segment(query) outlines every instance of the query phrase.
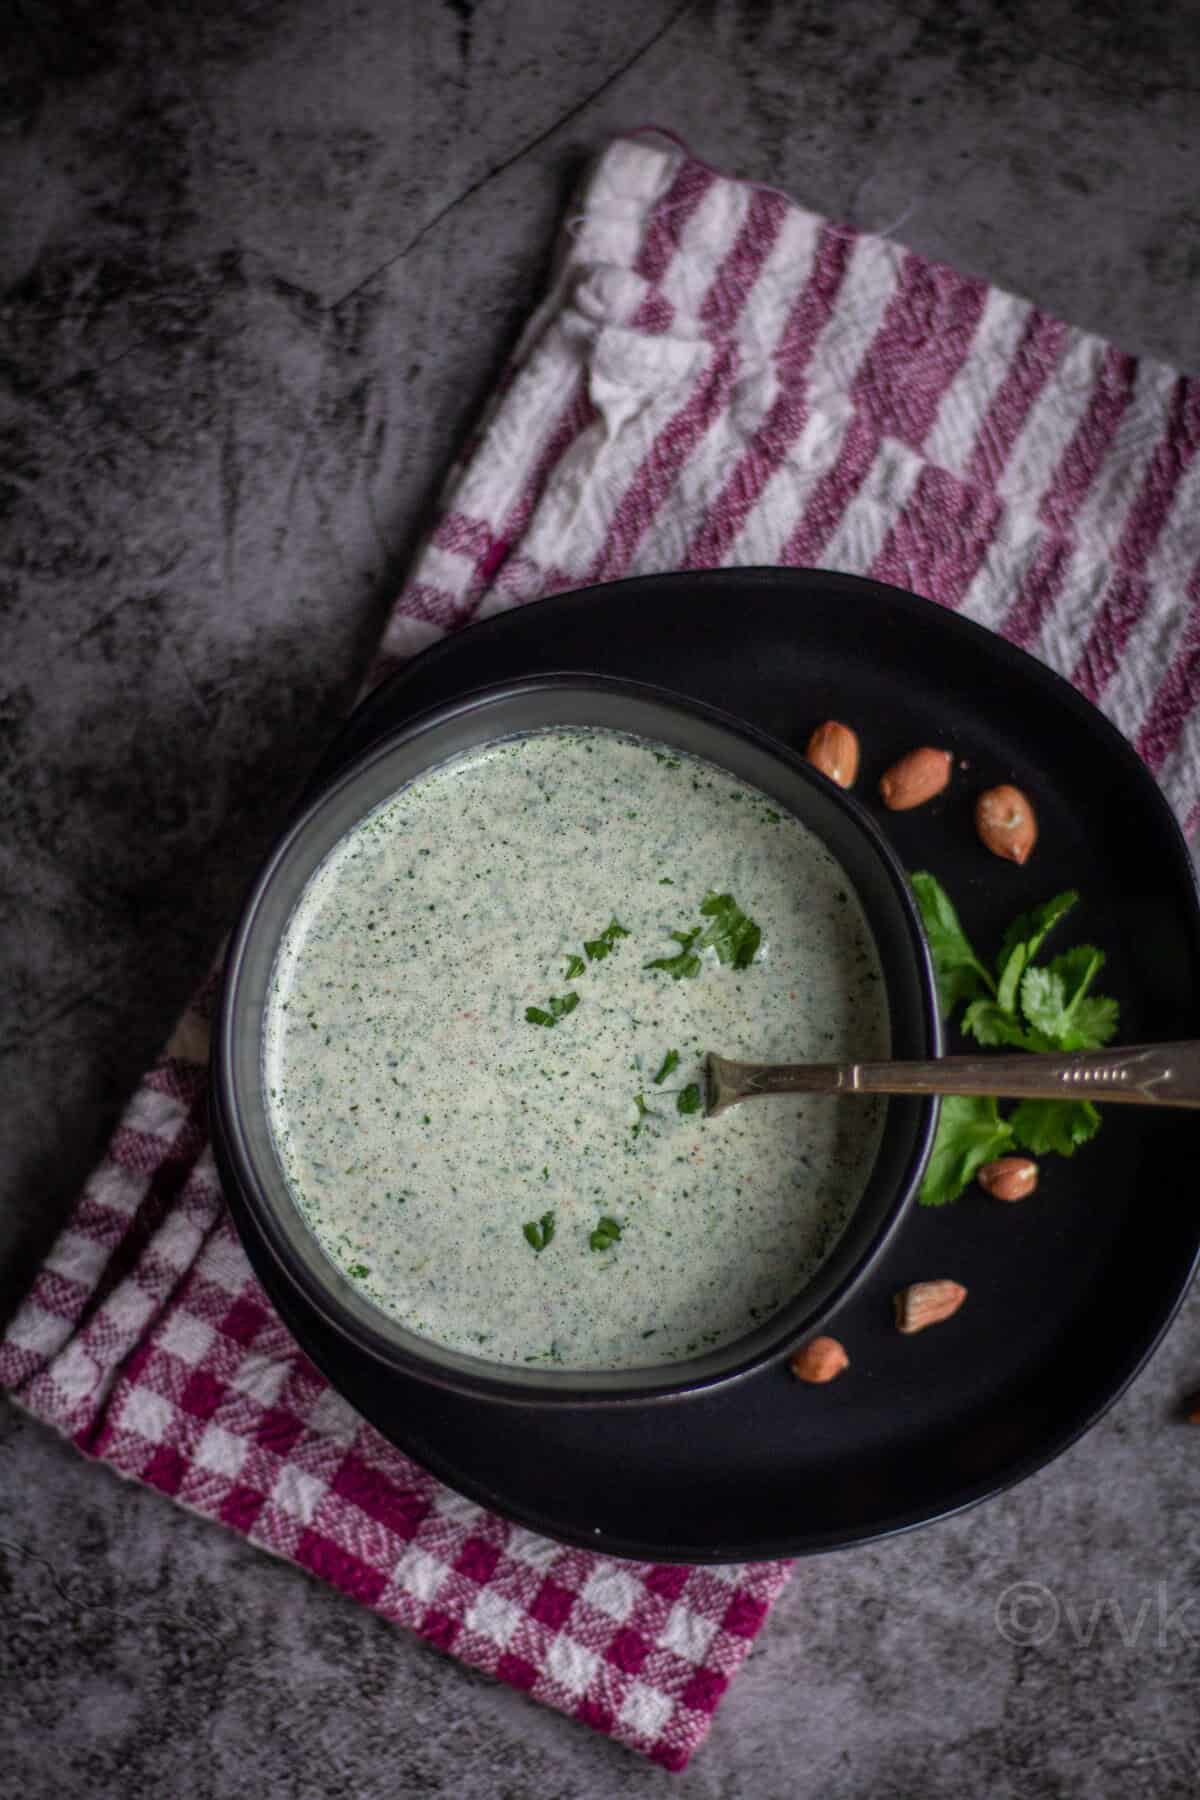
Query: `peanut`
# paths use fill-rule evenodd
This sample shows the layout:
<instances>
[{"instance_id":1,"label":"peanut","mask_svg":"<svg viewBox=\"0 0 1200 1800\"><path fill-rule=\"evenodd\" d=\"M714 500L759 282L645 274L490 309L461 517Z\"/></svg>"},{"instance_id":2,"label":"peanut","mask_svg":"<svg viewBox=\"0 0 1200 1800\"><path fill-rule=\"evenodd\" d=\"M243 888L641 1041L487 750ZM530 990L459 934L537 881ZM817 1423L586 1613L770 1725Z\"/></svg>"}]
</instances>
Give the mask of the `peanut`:
<instances>
[{"instance_id":1,"label":"peanut","mask_svg":"<svg viewBox=\"0 0 1200 1800\"><path fill-rule=\"evenodd\" d=\"M1004 784L981 792L975 806L975 822L978 835L985 846L997 856L1021 865L1026 862L1036 843L1038 832L1036 818L1031 804L1026 796L1014 786Z\"/></svg>"},{"instance_id":2,"label":"peanut","mask_svg":"<svg viewBox=\"0 0 1200 1800\"><path fill-rule=\"evenodd\" d=\"M959 1310L966 1298L967 1289L949 1278L914 1283L896 1295L894 1301L897 1327L903 1334L912 1334L947 1319Z\"/></svg>"},{"instance_id":3,"label":"peanut","mask_svg":"<svg viewBox=\"0 0 1200 1800\"><path fill-rule=\"evenodd\" d=\"M993 1197L1003 1201L1015 1201L1025 1198L1036 1189L1038 1178L1037 1164L1030 1158L1010 1156L985 1163L977 1172L977 1180L980 1186Z\"/></svg>"},{"instance_id":4,"label":"peanut","mask_svg":"<svg viewBox=\"0 0 1200 1800\"><path fill-rule=\"evenodd\" d=\"M807 761L829 779L844 788L852 787L858 772L860 750L858 737L851 728L837 721L829 720L816 727L810 736L805 753Z\"/></svg>"},{"instance_id":5,"label":"peanut","mask_svg":"<svg viewBox=\"0 0 1200 1800\"><path fill-rule=\"evenodd\" d=\"M923 804L947 787L951 775L952 757L949 752L931 747L921 747L910 752L889 768L880 780L880 793L884 803L891 811L908 810Z\"/></svg>"},{"instance_id":6,"label":"peanut","mask_svg":"<svg viewBox=\"0 0 1200 1800\"><path fill-rule=\"evenodd\" d=\"M834 1337L822 1336L814 1339L792 1356L789 1364L792 1374L798 1379L813 1384L823 1384L832 1380L848 1366L849 1358L842 1344Z\"/></svg>"}]
</instances>

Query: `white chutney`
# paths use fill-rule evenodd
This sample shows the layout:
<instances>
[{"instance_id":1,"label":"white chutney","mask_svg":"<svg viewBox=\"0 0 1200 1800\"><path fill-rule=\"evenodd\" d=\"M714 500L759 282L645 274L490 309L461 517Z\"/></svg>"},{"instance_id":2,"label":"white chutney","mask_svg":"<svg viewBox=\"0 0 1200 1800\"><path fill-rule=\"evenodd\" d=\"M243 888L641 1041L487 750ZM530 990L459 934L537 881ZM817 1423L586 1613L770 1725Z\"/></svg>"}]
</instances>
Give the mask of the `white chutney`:
<instances>
[{"instance_id":1,"label":"white chutney","mask_svg":"<svg viewBox=\"0 0 1200 1800\"><path fill-rule=\"evenodd\" d=\"M674 1361L727 1342L761 1322L806 1284L836 1241L864 1188L881 1138L884 1102L823 1098L758 1100L708 1121L696 1107L706 1051L754 1061L886 1056L890 1036L882 969L863 911L840 865L812 832L759 791L705 761L609 730L560 729L508 740L444 763L386 801L345 835L310 880L287 926L273 970L263 1036L270 1123L287 1186L324 1251L379 1309L431 1341L498 1362L606 1370ZM692 976L644 966L671 957Z\"/></svg>"}]
</instances>

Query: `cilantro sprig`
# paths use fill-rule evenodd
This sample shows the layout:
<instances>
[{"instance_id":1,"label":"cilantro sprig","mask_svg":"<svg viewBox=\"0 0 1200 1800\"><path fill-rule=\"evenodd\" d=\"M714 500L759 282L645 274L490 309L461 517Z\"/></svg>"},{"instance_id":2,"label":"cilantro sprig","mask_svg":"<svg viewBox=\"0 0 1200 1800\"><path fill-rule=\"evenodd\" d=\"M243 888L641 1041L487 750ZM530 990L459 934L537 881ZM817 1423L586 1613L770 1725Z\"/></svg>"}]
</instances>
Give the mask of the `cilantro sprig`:
<instances>
[{"instance_id":1,"label":"cilantro sprig","mask_svg":"<svg viewBox=\"0 0 1200 1800\"><path fill-rule=\"evenodd\" d=\"M675 955L653 959L644 964L646 968L663 970L675 979L696 978L702 966L702 951L712 949L721 964L744 970L752 964L760 948L762 937L761 928L744 913L731 894L719 894L710 891L698 909L708 923L689 929L672 930L670 936L681 947Z\"/></svg>"},{"instance_id":2,"label":"cilantro sprig","mask_svg":"<svg viewBox=\"0 0 1200 1800\"><path fill-rule=\"evenodd\" d=\"M1047 937L1078 902L1078 892L1069 889L1017 918L1007 929L991 969L977 955L946 892L931 874L920 871L911 878L932 954L943 1015L949 1021L956 1007L965 1002L960 1028L985 1047L1004 1046L1034 1051L1073 1051L1103 1047L1118 1031L1119 1009L1115 999L1090 991L1105 961L1104 953L1092 945L1080 944L1043 964L1035 961ZM1098 1132L1102 1117L1092 1102L1069 1100L1024 1101L1003 1117L994 1099L954 1097L943 1100L936 1140L920 1193L921 1204L940 1205L956 1199L984 1163L1014 1150L1069 1155Z\"/></svg>"}]
</instances>

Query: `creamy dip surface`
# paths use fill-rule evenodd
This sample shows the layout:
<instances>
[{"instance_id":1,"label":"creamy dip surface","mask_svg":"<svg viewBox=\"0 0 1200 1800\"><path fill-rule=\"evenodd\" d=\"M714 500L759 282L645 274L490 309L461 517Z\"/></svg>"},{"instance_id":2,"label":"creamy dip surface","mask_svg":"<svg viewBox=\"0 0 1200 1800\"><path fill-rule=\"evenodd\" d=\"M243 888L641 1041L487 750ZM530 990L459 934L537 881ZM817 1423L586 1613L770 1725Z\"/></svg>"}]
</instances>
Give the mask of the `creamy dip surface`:
<instances>
[{"instance_id":1,"label":"creamy dip surface","mask_svg":"<svg viewBox=\"0 0 1200 1800\"><path fill-rule=\"evenodd\" d=\"M606 730L554 730L495 744L440 766L385 802L341 839L309 883L287 927L273 972L265 1026L265 1070L271 1128L290 1193L328 1256L382 1311L435 1342L504 1363L611 1369L682 1359L741 1335L792 1297L818 1269L860 1197L879 1143L885 1102L772 1097L706 1120L700 1103L705 1052L763 1061L883 1056L890 1047L885 992L875 943L844 872L816 836L755 789L702 760Z\"/></svg>"}]
</instances>

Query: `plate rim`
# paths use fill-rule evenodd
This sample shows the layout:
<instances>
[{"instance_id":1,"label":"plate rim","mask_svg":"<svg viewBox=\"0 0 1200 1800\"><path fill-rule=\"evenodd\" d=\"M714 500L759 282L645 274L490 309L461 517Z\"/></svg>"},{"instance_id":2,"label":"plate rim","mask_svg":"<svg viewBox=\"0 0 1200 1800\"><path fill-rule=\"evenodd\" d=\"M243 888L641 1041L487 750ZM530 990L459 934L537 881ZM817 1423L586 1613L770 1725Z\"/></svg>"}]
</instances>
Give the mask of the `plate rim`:
<instances>
[{"instance_id":1,"label":"plate rim","mask_svg":"<svg viewBox=\"0 0 1200 1800\"><path fill-rule=\"evenodd\" d=\"M745 567L639 574L542 596L453 628L385 675L343 721L322 754L305 788L324 782L330 768L366 747L355 738L386 710L414 674L455 656L464 642L504 629L509 618L538 609L566 609L653 584L660 587L793 586L797 592L843 590L893 605L922 623L997 657L1023 682L1034 681L1055 702L1067 706L1082 727L1103 739L1105 748L1142 787L1166 831L1177 877L1190 905L1190 932L1200 957L1200 876L1179 821L1155 777L1120 729L1062 675L991 628L906 589L842 571L750 565ZM887 1540L958 1516L1010 1490L1049 1465L1079 1442L1117 1403L1148 1364L1175 1321L1200 1266L1200 1221L1196 1222L1193 1252L1154 1331L1139 1344L1100 1398L1064 1428L1041 1435L1037 1448L1017 1457L999 1480L993 1475L955 1486L955 1497L945 1506L903 1510L863 1525L807 1532L803 1538L676 1550L597 1527L591 1534L555 1522L550 1516L515 1502L472 1474L451 1466L436 1447L415 1453L394 1437L388 1440L447 1487L516 1524L567 1545L627 1560L706 1566L786 1561ZM312 1350L295 1331L301 1346L338 1390L343 1391L323 1355ZM292 1330L293 1307L278 1298L274 1279L263 1283ZM247 1241L257 1274L264 1275Z\"/></svg>"}]
</instances>

